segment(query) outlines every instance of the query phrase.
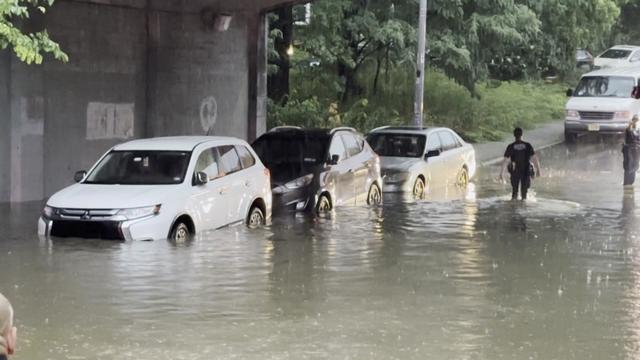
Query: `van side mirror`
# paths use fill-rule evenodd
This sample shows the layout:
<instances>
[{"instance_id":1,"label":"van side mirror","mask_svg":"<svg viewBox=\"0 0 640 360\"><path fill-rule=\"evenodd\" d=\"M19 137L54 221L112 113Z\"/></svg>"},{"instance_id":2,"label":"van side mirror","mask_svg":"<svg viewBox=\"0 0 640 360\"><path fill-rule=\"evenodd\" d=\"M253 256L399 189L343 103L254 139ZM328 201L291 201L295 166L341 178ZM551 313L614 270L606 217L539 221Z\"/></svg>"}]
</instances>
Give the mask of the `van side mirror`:
<instances>
[{"instance_id":1,"label":"van side mirror","mask_svg":"<svg viewBox=\"0 0 640 360\"><path fill-rule=\"evenodd\" d=\"M329 163L331 165L337 165L339 163L340 157L339 155L335 154L331 156Z\"/></svg>"},{"instance_id":2,"label":"van side mirror","mask_svg":"<svg viewBox=\"0 0 640 360\"><path fill-rule=\"evenodd\" d=\"M568 97L572 97L574 92L573 89L569 88L568 90L567 88L566 95Z\"/></svg>"},{"instance_id":3,"label":"van side mirror","mask_svg":"<svg viewBox=\"0 0 640 360\"><path fill-rule=\"evenodd\" d=\"M204 172L197 172L195 175L194 184L197 186L201 186L207 184L209 180L208 175Z\"/></svg>"},{"instance_id":4,"label":"van side mirror","mask_svg":"<svg viewBox=\"0 0 640 360\"><path fill-rule=\"evenodd\" d=\"M632 91L631 96L632 98L636 99L640 99L640 88L639 86L635 86Z\"/></svg>"},{"instance_id":5,"label":"van side mirror","mask_svg":"<svg viewBox=\"0 0 640 360\"><path fill-rule=\"evenodd\" d=\"M74 175L74 181L77 183L81 182L86 176L87 174L87 172L83 170L81 171L77 171Z\"/></svg>"},{"instance_id":6,"label":"van side mirror","mask_svg":"<svg viewBox=\"0 0 640 360\"><path fill-rule=\"evenodd\" d=\"M440 156L441 153L440 150L429 150L425 156L425 159L430 159L428 158Z\"/></svg>"}]
</instances>

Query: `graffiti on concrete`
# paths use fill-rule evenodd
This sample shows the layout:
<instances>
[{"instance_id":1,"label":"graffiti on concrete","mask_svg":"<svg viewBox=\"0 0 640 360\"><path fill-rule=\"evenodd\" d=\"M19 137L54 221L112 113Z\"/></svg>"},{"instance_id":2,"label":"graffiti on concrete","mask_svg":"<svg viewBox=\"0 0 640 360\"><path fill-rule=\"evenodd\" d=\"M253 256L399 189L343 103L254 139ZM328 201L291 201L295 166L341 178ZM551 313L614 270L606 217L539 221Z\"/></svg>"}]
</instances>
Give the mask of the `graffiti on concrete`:
<instances>
[{"instance_id":1,"label":"graffiti on concrete","mask_svg":"<svg viewBox=\"0 0 640 360\"><path fill-rule=\"evenodd\" d=\"M112 103L90 102L87 107L87 117L86 140L92 140L115 139L125 139L133 137L134 133L134 121L135 105L132 103Z\"/></svg>"},{"instance_id":2,"label":"graffiti on concrete","mask_svg":"<svg viewBox=\"0 0 640 360\"><path fill-rule=\"evenodd\" d=\"M206 98L201 102L200 109L200 119L202 127L204 132L208 134L212 132L216 122L217 118L218 111L218 107L216 99L212 96Z\"/></svg>"}]
</instances>

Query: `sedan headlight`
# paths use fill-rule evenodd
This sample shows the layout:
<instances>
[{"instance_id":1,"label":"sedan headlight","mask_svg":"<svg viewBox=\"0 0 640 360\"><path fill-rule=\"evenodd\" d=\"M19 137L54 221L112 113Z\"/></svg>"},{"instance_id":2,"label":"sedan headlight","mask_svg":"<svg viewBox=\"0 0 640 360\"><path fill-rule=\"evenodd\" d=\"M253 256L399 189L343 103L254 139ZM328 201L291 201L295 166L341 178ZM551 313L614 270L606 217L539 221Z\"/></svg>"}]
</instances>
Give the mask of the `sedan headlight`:
<instances>
[{"instance_id":1,"label":"sedan headlight","mask_svg":"<svg viewBox=\"0 0 640 360\"><path fill-rule=\"evenodd\" d=\"M408 178L409 174L408 172L396 172L392 173L388 173L385 177L385 181L392 183L405 181Z\"/></svg>"},{"instance_id":2,"label":"sedan headlight","mask_svg":"<svg viewBox=\"0 0 640 360\"><path fill-rule=\"evenodd\" d=\"M160 211L161 205L156 205L154 206L137 208L125 209L119 210L117 214L124 217L129 220L136 219L149 216L157 215Z\"/></svg>"},{"instance_id":3,"label":"sedan headlight","mask_svg":"<svg viewBox=\"0 0 640 360\"><path fill-rule=\"evenodd\" d=\"M51 218L53 216L54 212L54 208L50 207L51 206L46 205L43 210L42 212L43 216L47 218Z\"/></svg>"},{"instance_id":4,"label":"sedan headlight","mask_svg":"<svg viewBox=\"0 0 640 360\"><path fill-rule=\"evenodd\" d=\"M314 176L313 174L309 174L309 175L304 176L289 182L284 185L287 189L291 189L291 190L300 188L309 185L312 181Z\"/></svg>"},{"instance_id":5,"label":"sedan headlight","mask_svg":"<svg viewBox=\"0 0 640 360\"><path fill-rule=\"evenodd\" d=\"M576 110L567 110L565 111L566 115L566 119L573 120L578 120L580 119L580 115L578 111Z\"/></svg>"}]
</instances>

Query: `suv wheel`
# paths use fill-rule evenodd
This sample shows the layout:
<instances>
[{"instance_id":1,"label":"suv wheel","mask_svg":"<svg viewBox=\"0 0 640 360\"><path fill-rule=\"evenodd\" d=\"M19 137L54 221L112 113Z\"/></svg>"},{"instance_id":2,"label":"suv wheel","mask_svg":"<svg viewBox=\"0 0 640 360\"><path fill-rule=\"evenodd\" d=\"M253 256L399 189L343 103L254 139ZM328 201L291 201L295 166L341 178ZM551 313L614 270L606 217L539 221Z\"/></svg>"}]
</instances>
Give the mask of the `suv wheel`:
<instances>
[{"instance_id":1,"label":"suv wheel","mask_svg":"<svg viewBox=\"0 0 640 360\"><path fill-rule=\"evenodd\" d=\"M251 229L255 229L266 224L266 220L263 212L258 206L254 206L249 213L247 220L247 226Z\"/></svg>"},{"instance_id":2,"label":"suv wheel","mask_svg":"<svg viewBox=\"0 0 640 360\"><path fill-rule=\"evenodd\" d=\"M186 224L182 222L177 222L174 226L171 232L170 240L171 240L177 243L183 243L191 239L191 234L187 225Z\"/></svg>"},{"instance_id":3,"label":"suv wheel","mask_svg":"<svg viewBox=\"0 0 640 360\"><path fill-rule=\"evenodd\" d=\"M421 198L424 196L425 190L425 181L420 177L418 177L414 185L413 190L413 196L416 198Z\"/></svg>"},{"instance_id":4,"label":"suv wheel","mask_svg":"<svg viewBox=\"0 0 640 360\"><path fill-rule=\"evenodd\" d=\"M317 213L321 214L329 212L332 210L332 205L331 201L327 195L324 194L319 197L317 205L316 204L316 209Z\"/></svg>"}]
</instances>

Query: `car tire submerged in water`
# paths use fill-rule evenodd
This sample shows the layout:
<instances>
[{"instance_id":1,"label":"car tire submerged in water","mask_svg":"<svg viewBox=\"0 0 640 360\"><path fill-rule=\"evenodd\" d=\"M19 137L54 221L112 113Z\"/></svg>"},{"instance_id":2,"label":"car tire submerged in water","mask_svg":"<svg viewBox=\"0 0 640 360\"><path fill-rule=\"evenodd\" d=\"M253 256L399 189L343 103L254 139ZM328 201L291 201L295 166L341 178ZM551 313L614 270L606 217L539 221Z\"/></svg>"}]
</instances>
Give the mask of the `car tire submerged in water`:
<instances>
[{"instance_id":1,"label":"car tire submerged in water","mask_svg":"<svg viewBox=\"0 0 640 360\"><path fill-rule=\"evenodd\" d=\"M190 240L192 236L188 226L183 222L179 221L174 225L170 234L170 240L171 240L177 243L182 243Z\"/></svg>"},{"instance_id":2,"label":"car tire submerged in water","mask_svg":"<svg viewBox=\"0 0 640 360\"><path fill-rule=\"evenodd\" d=\"M564 131L566 132L564 134L565 142L569 144L573 144L577 142L578 135L576 133L572 133Z\"/></svg>"},{"instance_id":3,"label":"car tire submerged in water","mask_svg":"<svg viewBox=\"0 0 640 360\"><path fill-rule=\"evenodd\" d=\"M327 195L323 194L318 199L318 201L316 207L316 212L319 214L327 213L331 211L332 209L332 205L331 201Z\"/></svg>"},{"instance_id":4,"label":"car tire submerged in water","mask_svg":"<svg viewBox=\"0 0 640 360\"><path fill-rule=\"evenodd\" d=\"M466 188L469 182L469 178L468 171L464 166L459 173L455 183L462 188Z\"/></svg>"},{"instance_id":5,"label":"car tire submerged in water","mask_svg":"<svg viewBox=\"0 0 640 360\"><path fill-rule=\"evenodd\" d=\"M247 219L247 227L251 229L255 229L262 226L266 225L266 219L263 212L258 206L254 206L250 211L248 216Z\"/></svg>"},{"instance_id":6,"label":"car tire submerged in water","mask_svg":"<svg viewBox=\"0 0 640 360\"><path fill-rule=\"evenodd\" d=\"M413 196L416 198L421 198L424 196L425 192L425 186L426 188L425 181L421 178L423 177L417 177L415 184L414 182L413 192Z\"/></svg>"},{"instance_id":7,"label":"car tire submerged in water","mask_svg":"<svg viewBox=\"0 0 640 360\"><path fill-rule=\"evenodd\" d=\"M368 193L367 200L368 205L380 205L382 202L382 194L380 189L378 185L374 183L371 186Z\"/></svg>"}]
</instances>

